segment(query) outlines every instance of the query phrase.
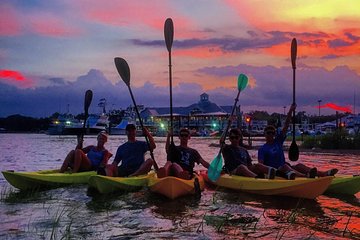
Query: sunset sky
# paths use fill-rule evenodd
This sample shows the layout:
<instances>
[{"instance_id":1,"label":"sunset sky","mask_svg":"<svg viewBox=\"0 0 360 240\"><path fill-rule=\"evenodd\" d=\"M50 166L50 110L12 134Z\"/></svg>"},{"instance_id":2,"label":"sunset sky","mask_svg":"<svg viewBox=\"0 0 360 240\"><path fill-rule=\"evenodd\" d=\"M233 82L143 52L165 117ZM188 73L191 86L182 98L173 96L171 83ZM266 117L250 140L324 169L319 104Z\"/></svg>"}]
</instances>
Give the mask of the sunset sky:
<instances>
[{"instance_id":1,"label":"sunset sky","mask_svg":"<svg viewBox=\"0 0 360 240\"><path fill-rule=\"evenodd\" d=\"M97 105L99 99L106 98L109 109L126 107L131 104L128 90L116 71L113 61L114 57L121 57L127 60L131 70L131 85L137 102L149 107L169 105L168 57L164 39L164 22L169 16L173 19L175 32L172 52L173 68L173 106L187 106L199 100L199 95L206 91L210 96L210 100L220 105L232 105L237 92L237 76L242 72L250 78L250 84L241 94L239 102L243 111L261 110L283 113L284 108L292 103L292 71L290 59L290 46L292 38L297 38L298 52L296 76L296 93L297 111L305 111L309 114L318 114L318 100L322 100L321 113L326 114L336 113L332 104L360 112L360 0L328 0L324 1L306 0L200 0L196 1L154 0L53 0L49 1L33 0L1 0L0 7L0 117L16 114L39 117L48 116L55 112L67 112L67 103L71 113L77 114L83 111L83 99L86 88L94 91L94 98L90 110L93 114L100 111Z\"/></svg>"}]
</instances>

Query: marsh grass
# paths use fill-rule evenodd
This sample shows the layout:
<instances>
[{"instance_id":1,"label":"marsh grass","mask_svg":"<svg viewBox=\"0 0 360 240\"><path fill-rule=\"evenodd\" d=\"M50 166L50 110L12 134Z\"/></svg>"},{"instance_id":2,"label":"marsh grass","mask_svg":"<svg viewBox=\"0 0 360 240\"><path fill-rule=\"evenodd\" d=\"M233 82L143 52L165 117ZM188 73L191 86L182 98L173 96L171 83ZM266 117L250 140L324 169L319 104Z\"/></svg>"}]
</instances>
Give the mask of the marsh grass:
<instances>
[{"instance_id":1,"label":"marsh grass","mask_svg":"<svg viewBox=\"0 0 360 240\"><path fill-rule=\"evenodd\" d=\"M0 201L11 204L20 203L37 202L42 199L46 196L45 200L49 200L52 199L52 196L48 194L43 194L43 192L38 190L39 189L34 189L26 191L20 191L14 188L10 187L6 187L1 190L0 195Z\"/></svg>"}]
</instances>

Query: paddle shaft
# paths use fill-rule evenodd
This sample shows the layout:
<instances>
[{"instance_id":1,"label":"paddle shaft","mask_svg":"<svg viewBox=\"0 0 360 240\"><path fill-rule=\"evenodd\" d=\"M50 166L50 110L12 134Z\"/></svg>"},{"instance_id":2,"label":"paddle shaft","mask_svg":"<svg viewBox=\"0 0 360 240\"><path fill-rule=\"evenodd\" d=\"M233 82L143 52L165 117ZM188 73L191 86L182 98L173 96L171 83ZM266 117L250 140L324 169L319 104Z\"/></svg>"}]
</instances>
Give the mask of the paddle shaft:
<instances>
[{"instance_id":1,"label":"paddle shaft","mask_svg":"<svg viewBox=\"0 0 360 240\"><path fill-rule=\"evenodd\" d=\"M134 98L131 88L129 85L127 85L130 93L130 95L132 99L136 112L141 126L142 130L144 130L144 128L142 120ZM144 134L146 141L147 144L150 152L150 155L154 162L154 167L156 171L158 170L158 166L156 162L154 157L152 148L151 148L149 140L147 135L145 134Z\"/></svg>"},{"instance_id":2,"label":"paddle shaft","mask_svg":"<svg viewBox=\"0 0 360 240\"><path fill-rule=\"evenodd\" d=\"M169 83L170 101L170 128L172 133L171 136L171 144L174 144L173 137L173 112L172 95L172 67L171 54L171 50L170 48L168 52L169 66L168 64L169 70Z\"/></svg>"},{"instance_id":3,"label":"paddle shaft","mask_svg":"<svg viewBox=\"0 0 360 240\"><path fill-rule=\"evenodd\" d=\"M296 89L295 89L296 87L295 78L295 74L296 70L295 72L296 67L294 65L293 70L293 105L297 104L296 103L295 98ZM292 122L293 127L292 136L293 141L295 141L295 122L296 118L295 113L295 108L292 114L292 120L293 124Z\"/></svg>"},{"instance_id":4,"label":"paddle shaft","mask_svg":"<svg viewBox=\"0 0 360 240\"><path fill-rule=\"evenodd\" d=\"M237 103L238 102L241 90L239 90L235 99L234 106L233 104L231 115L229 116L227 126L225 131L223 132L222 137L225 140L221 142L220 149L218 155L220 155L225 144L225 141L227 133L229 130L231 123L231 119L234 114L234 113Z\"/></svg>"}]
</instances>

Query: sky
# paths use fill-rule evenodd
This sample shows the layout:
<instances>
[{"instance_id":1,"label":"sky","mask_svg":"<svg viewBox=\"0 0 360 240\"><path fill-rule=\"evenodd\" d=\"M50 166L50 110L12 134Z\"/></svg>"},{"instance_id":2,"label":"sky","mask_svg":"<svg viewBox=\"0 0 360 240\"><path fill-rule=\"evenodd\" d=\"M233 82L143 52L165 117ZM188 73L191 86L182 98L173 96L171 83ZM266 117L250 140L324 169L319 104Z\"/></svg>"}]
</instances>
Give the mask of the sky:
<instances>
[{"instance_id":1,"label":"sky","mask_svg":"<svg viewBox=\"0 0 360 240\"><path fill-rule=\"evenodd\" d=\"M356 0L294 0L290 1L276 0L181 0L133 0L75 0L1 0L0 8L0 118L15 114L36 117L47 117L55 112L79 114L83 111L85 90L92 89L94 96L89 113L100 113L99 99L106 98L108 110L124 108L132 104L128 89L115 68L114 57L122 57L128 62L131 73L130 86L134 94L137 104L143 104L147 107L169 107L168 54L164 39L164 21L170 17L174 23L174 40L172 48L173 106L187 106L199 101L200 94L207 92L211 101L221 105L233 105L237 92L237 77L241 72L249 77L249 85L240 94L239 103L245 112L258 110L283 113L293 101L293 72L290 56L291 39L297 38L295 99L298 111L304 111L310 115L317 115L320 107L321 114L335 114L335 108L348 109L356 113L360 113L360 1Z\"/></svg>"}]
</instances>

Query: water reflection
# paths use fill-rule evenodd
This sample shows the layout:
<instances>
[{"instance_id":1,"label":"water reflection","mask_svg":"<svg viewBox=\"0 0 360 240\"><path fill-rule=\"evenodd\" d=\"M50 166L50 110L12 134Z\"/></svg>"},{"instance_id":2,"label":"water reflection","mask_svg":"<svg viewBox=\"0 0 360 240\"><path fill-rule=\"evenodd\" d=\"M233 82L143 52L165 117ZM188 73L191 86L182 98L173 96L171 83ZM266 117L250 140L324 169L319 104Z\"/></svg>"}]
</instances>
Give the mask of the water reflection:
<instances>
[{"instance_id":1,"label":"water reflection","mask_svg":"<svg viewBox=\"0 0 360 240\"><path fill-rule=\"evenodd\" d=\"M40 192L20 192L11 188L1 174L0 179L1 196L0 203L0 214L2 221L0 228L0 239L48 239L52 237L58 239L150 239L173 238L192 239L256 239L319 239L360 238L360 210L359 193L355 196L323 195L314 200L306 200L276 196L265 196L229 191L205 189L200 199L189 196L171 201L145 189L137 192L123 193L112 195L90 195L85 185L54 189ZM0 150L2 154L0 162L0 170L11 169L18 171L29 171L55 168L60 166L62 159L69 150L75 147L76 136L51 136L36 134L2 134L0 140ZM323 169L338 167L341 174L360 174L360 164L358 156L348 155L301 153L300 162ZM191 146L198 149L203 158L210 162L218 152L218 147L207 147L212 143L218 143L218 139L210 139L193 138L189 141ZM164 138L156 138L157 146L154 153L160 167L165 163ZM122 136L109 136L108 149L115 154L118 145L127 140ZM94 135L85 139L87 144L97 143ZM250 150L253 160L257 159L257 150Z\"/></svg>"}]
</instances>

